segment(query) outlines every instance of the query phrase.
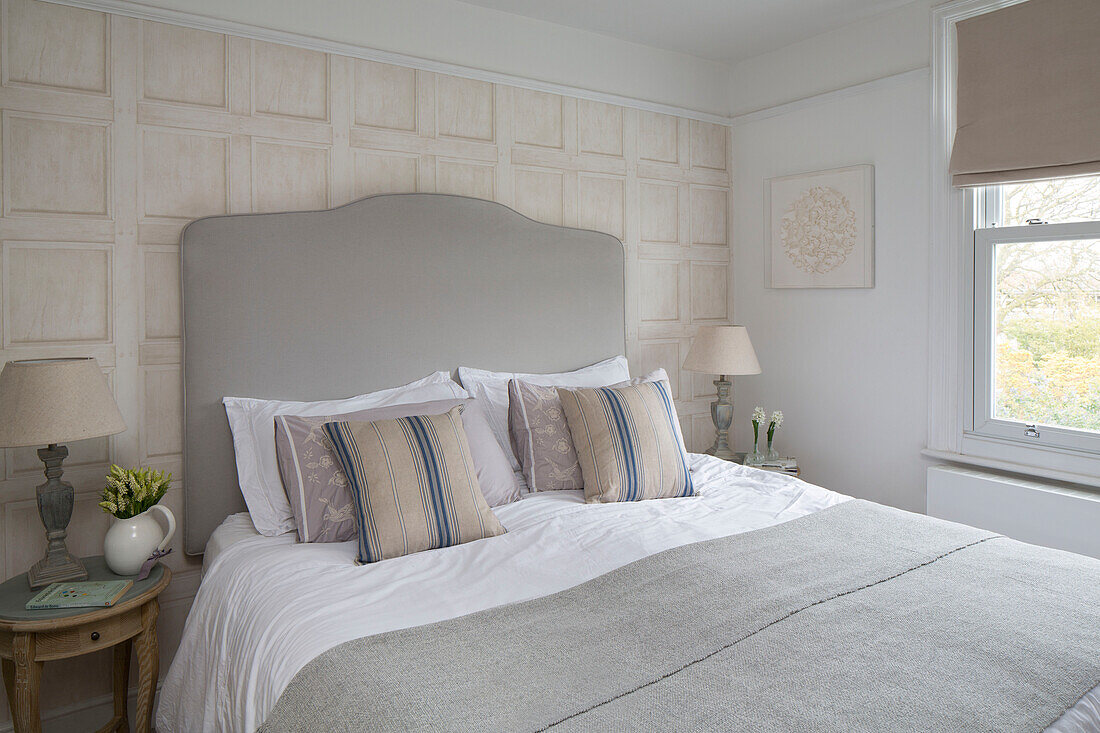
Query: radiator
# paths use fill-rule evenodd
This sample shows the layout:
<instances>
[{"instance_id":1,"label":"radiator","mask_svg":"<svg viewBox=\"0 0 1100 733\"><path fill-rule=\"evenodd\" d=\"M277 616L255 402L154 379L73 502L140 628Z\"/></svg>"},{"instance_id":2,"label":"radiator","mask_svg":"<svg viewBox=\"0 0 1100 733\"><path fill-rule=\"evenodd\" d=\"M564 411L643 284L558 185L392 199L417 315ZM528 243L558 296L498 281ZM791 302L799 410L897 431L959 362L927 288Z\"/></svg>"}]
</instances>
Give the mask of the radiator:
<instances>
[{"instance_id":1,"label":"radiator","mask_svg":"<svg viewBox=\"0 0 1100 733\"><path fill-rule=\"evenodd\" d=\"M1000 533L1018 540L1100 558L1100 493L1057 484L1046 483L962 467L941 465L930 467L927 472L927 511L929 515Z\"/></svg>"}]
</instances>

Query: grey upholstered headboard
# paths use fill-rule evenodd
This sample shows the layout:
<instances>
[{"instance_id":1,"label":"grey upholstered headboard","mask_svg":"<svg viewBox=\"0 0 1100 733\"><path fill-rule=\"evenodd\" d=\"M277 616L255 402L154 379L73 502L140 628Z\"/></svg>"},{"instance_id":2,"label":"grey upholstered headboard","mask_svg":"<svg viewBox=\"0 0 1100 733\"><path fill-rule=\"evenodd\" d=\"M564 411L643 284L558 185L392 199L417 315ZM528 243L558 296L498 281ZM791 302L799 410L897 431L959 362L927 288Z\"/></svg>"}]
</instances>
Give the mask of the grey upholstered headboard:
<instances>
[{"instance_id":1,"label":"grey upholstered headboard","mask_svg":"<svg viewBox=\"0 0 1100 733\"><path fill-rule=\"evenodd\" d=\"M226 395L302 400L344 397L405 383L437 370L454 370L459 364L506 371L556 371L577 368L625 350L624 255L621 243L610 235L537 223L500 204L462 197L432 194L398 194L370 197L327 211L220 216L192 222L181 239L185 408L184 467L185 551L201 554L211 533L227 515L246 509L237 481L231 436L221 399Z\"/></svg>"}]
</instances>

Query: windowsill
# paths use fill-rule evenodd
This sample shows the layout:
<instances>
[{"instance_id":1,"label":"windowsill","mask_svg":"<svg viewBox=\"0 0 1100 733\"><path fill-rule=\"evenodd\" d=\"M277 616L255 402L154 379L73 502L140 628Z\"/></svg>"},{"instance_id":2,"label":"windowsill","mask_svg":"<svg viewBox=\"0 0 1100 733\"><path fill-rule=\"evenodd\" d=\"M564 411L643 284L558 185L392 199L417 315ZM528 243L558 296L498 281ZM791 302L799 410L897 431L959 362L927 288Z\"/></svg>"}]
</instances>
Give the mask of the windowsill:
<instances>
[{"instance_id":1,"label":"windowsill","mask_svg":"<svg viewBox=\"0 0 1100 733\"><path fill-rule=\"evenodd\" d=\"M952 463L992 469L1016 474L1035 479L1045 479L1095 488L1100 488L1100 476L1065 471L1028 465L999 459L988 458L940 450L926 448L920 452L923 456Z\"/></svg>"}]
</instances>

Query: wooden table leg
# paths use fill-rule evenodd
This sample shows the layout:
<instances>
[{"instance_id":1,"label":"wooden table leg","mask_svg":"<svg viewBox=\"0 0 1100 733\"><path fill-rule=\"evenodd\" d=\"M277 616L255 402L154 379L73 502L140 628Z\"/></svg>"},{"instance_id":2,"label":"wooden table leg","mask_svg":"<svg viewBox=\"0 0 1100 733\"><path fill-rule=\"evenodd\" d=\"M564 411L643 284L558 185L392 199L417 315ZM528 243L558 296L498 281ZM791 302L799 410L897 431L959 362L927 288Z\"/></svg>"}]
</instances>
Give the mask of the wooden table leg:
<instances>
[{"instance_id":1,"label":"wooden table leg","mask_svg":"<svg viewBox=\"0 0 1100 733\"><path fill-rule=\"evenodd\" d=\"M15 680L15 667L13 661L5 658L1 660L3 677L5 688L11 719L15 720L14 682Z\"/></svg>"},{"instance_id":2,"label":"wooden table leg","mask_svg":"<svg viewBox=\"0 0 1100 733\"><path fill-rule=\"evenodd\" d=\"M157 638L157 618L159 614L159 602L155 599L143 606L141 611L142 631L134 638L134 647L136 651L139 675L135 717L135 725L137 733L149 733L152 729L153 703L159 670L159 648Z\"/></svg>"},{"instance_id":3,"label":"wooden table leg","mask_svg":"<svg viewBox=\"0 0 1100 733\"><path fill-rule=\"evenodd\" d=\"M99 733L106 733L110 731L129 731L128 712L128 693L132 640L128 639L114 646L113 687L114 716L107 725L100 729Z\"/></svg>"},{"instance_id":4,"label":"wooden table leg","mask_svg":"<svg viewBox=\"0 0 1100 733\"><path fill-rule=\"evenodd\" d=\"M13 660L4 660L3 668L6 690L12 715L14 729L16 733L40 733L41 727L39 704L39 694L42 666L42 662L35 660L35 638L33 634L14 634L12 648Z\"/></svg>"}]
</instances>

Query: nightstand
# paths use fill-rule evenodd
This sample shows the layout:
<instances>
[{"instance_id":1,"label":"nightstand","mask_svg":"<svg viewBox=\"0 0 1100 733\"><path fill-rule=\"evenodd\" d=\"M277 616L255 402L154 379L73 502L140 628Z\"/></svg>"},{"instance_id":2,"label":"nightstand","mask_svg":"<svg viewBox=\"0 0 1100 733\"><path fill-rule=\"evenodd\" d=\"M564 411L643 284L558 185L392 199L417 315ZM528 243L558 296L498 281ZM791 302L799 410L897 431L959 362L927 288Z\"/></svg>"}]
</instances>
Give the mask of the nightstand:
<instances>
[{"instance_id":1,"label":"nightstand","mask_svg":"<svg viewBox=\"0 0 1100 733\"><path fill-rule=\"evenodd\" d=\"M139 677L135 730L146 732L152 729L153 701L159 669L159 651L156 632L160 593L168 586L171 571L159 562L147 578L138 582L113 607L27 611L24 606L40 590L30 590L25 573L0 584L0 658L7 695L16 733L40 731L39 688L43 662L75 657L106 648L114 647L114 718L99 731L129 731L127 700L131 647L136 649ZM112 574L100 556L82 559L91 580L115 580L122 577Z\"/></svg>"}]
</instances>

